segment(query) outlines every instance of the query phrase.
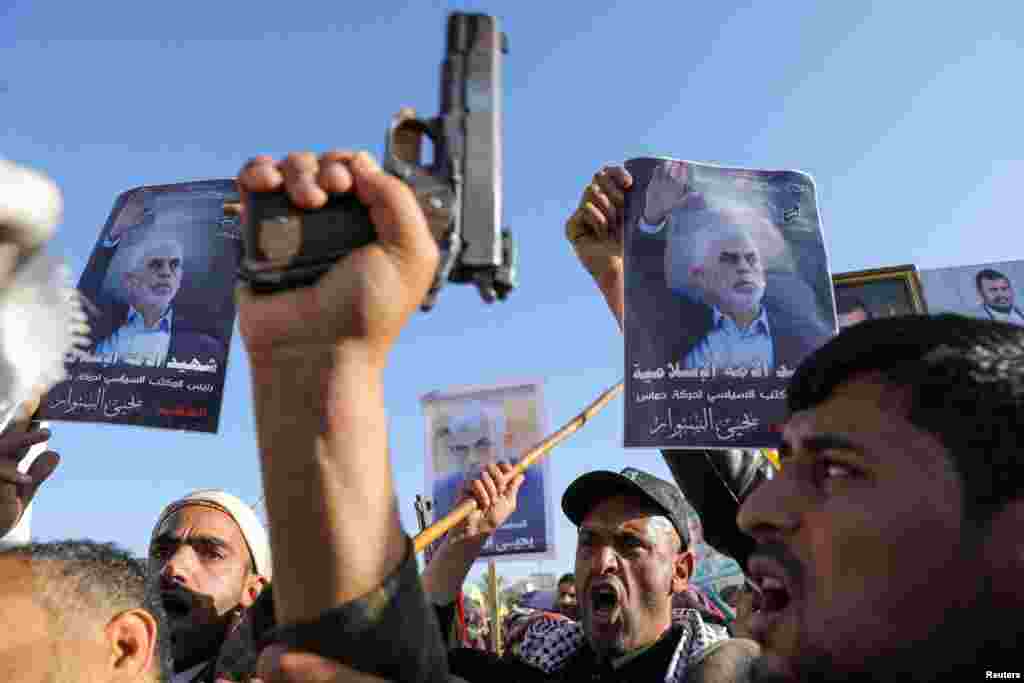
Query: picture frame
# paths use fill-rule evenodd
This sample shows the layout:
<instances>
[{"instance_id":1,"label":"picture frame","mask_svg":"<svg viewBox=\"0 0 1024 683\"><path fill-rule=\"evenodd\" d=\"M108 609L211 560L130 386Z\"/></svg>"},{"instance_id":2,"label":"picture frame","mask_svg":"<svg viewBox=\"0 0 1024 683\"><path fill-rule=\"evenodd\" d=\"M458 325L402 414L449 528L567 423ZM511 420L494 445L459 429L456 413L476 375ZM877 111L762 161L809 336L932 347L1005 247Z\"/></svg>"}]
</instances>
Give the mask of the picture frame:
<instances>
[{"instance_id":1,"label":"picture frame","mask_svg":"<svg viewBox=\"0 0 1024 683\"><path fill-rule=\"evenodd\" d=\"M928 310L919 273L915 265L906 264L895 266L833 274L833 281L839 325L843 329L866 319L913 314L927 314Z\"/></svg>"}]
</instances>

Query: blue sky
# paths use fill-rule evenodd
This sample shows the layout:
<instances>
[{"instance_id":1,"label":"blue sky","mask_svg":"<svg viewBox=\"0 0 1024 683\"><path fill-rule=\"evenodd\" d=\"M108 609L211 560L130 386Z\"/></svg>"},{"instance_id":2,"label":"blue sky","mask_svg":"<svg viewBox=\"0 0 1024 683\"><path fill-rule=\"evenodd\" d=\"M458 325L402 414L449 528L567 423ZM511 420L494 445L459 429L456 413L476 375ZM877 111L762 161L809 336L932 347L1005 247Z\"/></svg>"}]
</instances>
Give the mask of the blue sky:
<instances>
[{"instance_id":1,"label":"blue sky","mask_svg":"<svg viewBox=\"0 0 1024 683\"><path fill-rule=\"evenodd\" d=\"M912 262L923 268L1023 258L1018 197L1024 178L1020 69L1024 59L1024 3L829 2L745 3L635 2L374 3L290 2L73 3L38 0L0 4L0 155L43 169L62 185L66 214L54 247L79 274L117 194L134 186L230 176L255 153L281 155L295 149L366 148L380 155L387 118L403 104L436 114L445 14L454 9L498 14L511 41L505 76L505 217L521 244L521 287L507 303L486 307L469 288L448 287L433 313L416 316L395 349L385 378L393 459L405 527L415 530L412 500L424 488L423 428L418 396L434 388L545 376L550 424L559 426L622 374L622 341L605 305L562 237L563 224L590 175L602 164L646 154L755 167L800 169L815 176L831 264L836 272ZM141 554L161 506L195 487L224 487L256 502L260 488L247 362L238 337L231 351L221 429L217 436L54 422L52 446L64 456L61 467L38 497L33 532L43 539L86 536L116 541ZM559 493L583 470L633 465L669 476L656 452L622 450L621 402L617 402L552 455L553 485ZM557 560L541 563L546 572L570 570L575 542L573 528L559 515ZM507 562L501 572L517 576L538 569L538 563Z\"/></svg>"}]
</instances>

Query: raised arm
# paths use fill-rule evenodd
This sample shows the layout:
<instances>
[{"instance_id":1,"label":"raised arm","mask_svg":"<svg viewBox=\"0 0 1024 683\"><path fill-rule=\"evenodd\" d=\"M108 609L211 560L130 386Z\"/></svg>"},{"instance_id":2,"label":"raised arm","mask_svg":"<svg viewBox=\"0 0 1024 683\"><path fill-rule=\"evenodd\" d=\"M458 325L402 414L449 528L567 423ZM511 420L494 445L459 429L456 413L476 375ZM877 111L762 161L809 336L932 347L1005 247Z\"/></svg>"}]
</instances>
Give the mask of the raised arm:
<instances>
[{"instance_id":1,"label":"raised arm","mask_svg":"<svg viewBox=\"0 0 1024 683\"><path fill-rule=\"evenodd\" d=\"M434 605L443 606L453 603L473 564L479 557L486 542L516 509L518 492L524 480L524 475L510 476L512 465L501 463L497 465L489 465L479 478L472 482L459 502L469 496L474 497L479 507L459 526L451 530L440 548L424 571L422 578L425 593Z\"/></svg>"},{"instance_id":2,"label":"raised arm","mask_svg":"<svg viewBox=\"0 0 1024 683\"><path fill-rule=\"evenodd\" d=\"M595 281L620 329L623 330L624 308L624 271L623 260L624 214L625 194L632 185L632 177L625 168L618 166L608 166L598 171L584 190L577 208L567 221L565 228L566 237L573 247L580 262Z\"/></svg>"},{"instance_id":3,"label":"raised arm","mask_svg":"<svg viewBox=\"0 0 1024 683\"><path fill-rule=\"evenodd\" d=\"M296 206L321 209L330 193L352 192L367 207L379 239L345 257L313 286L260 297L241 286L238 292L240 324L250 359L260 456L274 562L274 597L280 629L274 638L291 647L330 657L355 669L402 680L435 680L445 672L444 651L417 577L411 542L400 526L388 453L382 375L389 351L414 310L422 303L437 266L438 250L412 192L397 179L383 172L369 154L335 151L317 157L310 153L294 154L280 162L257 156L238 175L244 205L253 193L285 189Z\"/></svg>"}]
</instances>

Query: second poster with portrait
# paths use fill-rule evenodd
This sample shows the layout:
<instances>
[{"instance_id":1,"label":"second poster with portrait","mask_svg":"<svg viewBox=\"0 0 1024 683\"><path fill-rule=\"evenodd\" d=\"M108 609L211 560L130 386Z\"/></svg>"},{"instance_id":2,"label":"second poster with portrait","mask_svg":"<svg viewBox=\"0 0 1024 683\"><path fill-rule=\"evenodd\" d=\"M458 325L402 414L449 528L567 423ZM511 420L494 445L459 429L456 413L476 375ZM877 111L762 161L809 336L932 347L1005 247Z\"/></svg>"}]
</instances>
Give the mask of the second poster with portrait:
<instances>
[{"instance_id":1,"label":"second poster with portrait","mask_svg":"<svg viewBox=\"0 0 1024 683\"><path fill-rule=\"evenodd\" d=\"M625 443L626 447L687 448L773 448L780 442L776 427L785 417L786 384L802 360L832 336L836 328L833 292L813 181L808 175L794 171L766 171L732 168L664 158L641 158L625 162L634 184L626 196L624 223L625 260Z\"/></svg>"},{"instance_id":2,"label":"second poster with portrait","mask_svg":"<svg viewBox=\"0 0 1024 683\"><path fill-rule=\"evenodd\" d=\"M426 428L426 485L433 504L433 520L438 520L454 508L468 483L476 479L488 464L503 462L517 464L524 453L547 435L548 423L541 381L502 383L484 386L458 387L428 393L421 398ZM548 459L526 469L524 481L519 491L516 511L488 540L481 554L482 558L507 557L518 559L553 558L555 554L549 467Z\"/></svg>"},{"instance_id":3,"label":"second poster with portrait","mask_svg":"<svg viewBox=\"0 0 1024 683\"><path fill-rule=\"evenodd\" d=\"M208 432L217 432L235 313L234 289L241 250L241 231L237 218L224 216L224 202L238 198L234 180L225 179L140 187L119 196L77 286L89 309L91 343L87 349L67 356L67 380L55 386L43 400L40 412L42 419L108 423Z\"/></svg>"}]
</instances>

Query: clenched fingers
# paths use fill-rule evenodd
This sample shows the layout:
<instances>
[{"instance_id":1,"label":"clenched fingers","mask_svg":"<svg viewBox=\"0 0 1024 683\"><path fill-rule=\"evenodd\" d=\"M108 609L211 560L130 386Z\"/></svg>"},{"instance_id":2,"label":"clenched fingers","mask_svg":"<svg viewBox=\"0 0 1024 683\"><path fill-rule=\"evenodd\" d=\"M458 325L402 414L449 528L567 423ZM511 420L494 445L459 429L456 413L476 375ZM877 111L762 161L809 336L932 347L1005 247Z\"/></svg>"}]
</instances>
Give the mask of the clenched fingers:
<instances>
[{"instance_id":1,"label":"clenched fingers","mask_svg":"<svg viewBox=\"0 0 1024 683\"><path fill-rule=\"evenodd\" d=\"M34 431L26 432L10 432L0 437L0 459L8 459L15 458L20 459L23 455L22 451L27 448L46 441L50 438L51 432L47 428Z\"/></svg>"}]
</instances>

